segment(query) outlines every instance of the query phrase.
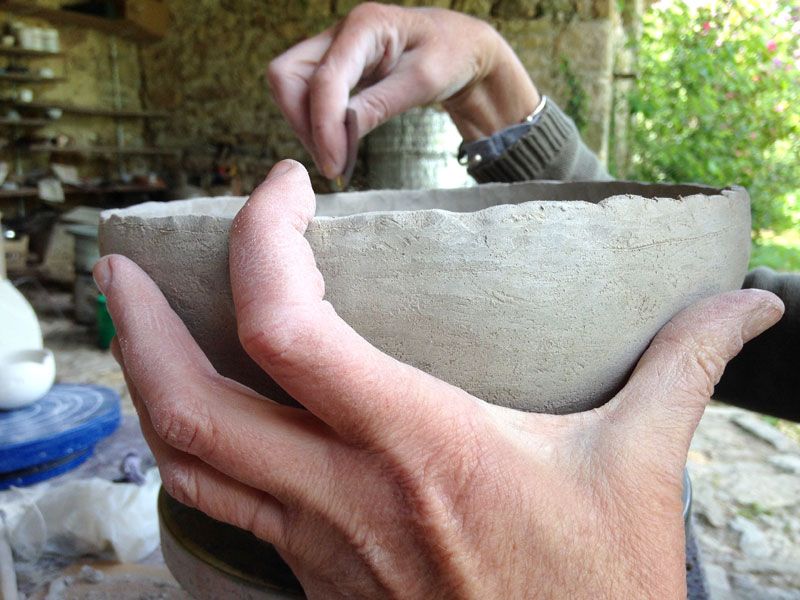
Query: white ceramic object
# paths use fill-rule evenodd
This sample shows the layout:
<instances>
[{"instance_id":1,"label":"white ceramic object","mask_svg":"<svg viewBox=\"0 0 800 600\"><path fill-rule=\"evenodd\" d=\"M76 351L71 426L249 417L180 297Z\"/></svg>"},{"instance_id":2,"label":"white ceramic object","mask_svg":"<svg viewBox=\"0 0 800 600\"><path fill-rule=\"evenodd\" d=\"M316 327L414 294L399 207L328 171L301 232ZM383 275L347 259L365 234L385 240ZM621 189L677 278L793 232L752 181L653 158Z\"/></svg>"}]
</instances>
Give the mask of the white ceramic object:
<instances>
[{"instance_id":1,"label":"white ceramic object","mask_svg":"<svg viewBox=\"0 0 800 600\"><path fill-rule=\"evenodd\" d=\"M52 387L55 377L55 363L53 353L47 349L35 349L33 350L22 350L7 354L0 360L0 410L9 410L24 407L42 398Z\"/></svg>"},{"instance_id":2,"label":"white ceramic object","mask_svg":"<svg viewBox=\"0 0 800 600\"><path fill-rule=\"evenodd\" d=\"M43 344L41 330L35 313L30 305L24 297L8 279L0 279L0 360L2 360L5 354L21 350L36 349L41 349Z\"/></svg>"},{"instance_id":3,"label":"white ceramic object","mask_svg":"<svg viewBox=\"0 0 800 600\"><path fill-rule=\"evenodd\" d=\"M538 182L508 185L498 184L455 190L349 193L318 197L318 215L306 234L326 283L326 298L356 331L387 353L492 402L525 410L560 413L584 410L602 404L618 390L657 331L677 312L701 298L740 287L746 271L750 244L749 199L744 189L651 185L626 182L574 183ZM101 252L129 255L154 279L219 371L277 400L292 402L239 347L228 276L227 241L231 220L244 198L212 198L168 203L151 203L103 213L101 220Z\"/></svg>"},{"instance_id":4,"label":"white ceramic object","mask_svg":"<svg viewBox=\"0 0 800 600\"><path fill-rule=\"evenodd\" d=\"M46 394L52 385L55 377L55 364L52 352L43 348L42 332L35 313L30 305L8 279L0 279L0 410L18 408L34 402Z\"/></svg>"}]
</instances>

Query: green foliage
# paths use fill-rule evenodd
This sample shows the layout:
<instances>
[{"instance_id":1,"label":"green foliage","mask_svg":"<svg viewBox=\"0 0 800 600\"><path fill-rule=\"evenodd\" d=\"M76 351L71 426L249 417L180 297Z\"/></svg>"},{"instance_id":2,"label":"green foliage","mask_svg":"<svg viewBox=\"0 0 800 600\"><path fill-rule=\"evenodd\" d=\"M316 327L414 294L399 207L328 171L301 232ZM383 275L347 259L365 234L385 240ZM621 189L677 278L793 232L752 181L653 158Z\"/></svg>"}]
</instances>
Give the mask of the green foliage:
<instances>
[{"instance_id":1,"label":"green foliage","mask_svg":"<svg viewBox=\"0 0 800 600\"><path fill-rule=\"evenodd\" d=\"M631 171L626 177L654 181L689 181L720 185L738 184L747 187L753 200L754 230L782 231L800 223L800 96L800 7L795 0L749 0L701 1L664 0L654 5L645 15L643 37L640 48L640 77L631 100L633 118Z\"/></svg>"},{"instance_id":2,"label":"green foliage","mask_svg":"<svg viewBox=\"0 0 800 600\"><path fill-rule=\"evenodd\" d=\"M764 232L754 240L751 251L750 264L751 268L759 266L766 266L778 271L795 271L800 272L800 231L789 231L782 235L775 236L772 232Z\"/></svg>"},{"instance_id":3,"label":"green foliage","mask_svg":"<svg viewBox=\"0 0 800 600\"><path fill-rule=\"evenodd\" d=\"M579 132L583 132L588 122L587 111L587 104L588 100L587 95L569 62L566 58L562 58L559 64L559 71L564 81L568 91L566 104L564 108L565 113L572 118Z\"/></svg>"}]
</instances>

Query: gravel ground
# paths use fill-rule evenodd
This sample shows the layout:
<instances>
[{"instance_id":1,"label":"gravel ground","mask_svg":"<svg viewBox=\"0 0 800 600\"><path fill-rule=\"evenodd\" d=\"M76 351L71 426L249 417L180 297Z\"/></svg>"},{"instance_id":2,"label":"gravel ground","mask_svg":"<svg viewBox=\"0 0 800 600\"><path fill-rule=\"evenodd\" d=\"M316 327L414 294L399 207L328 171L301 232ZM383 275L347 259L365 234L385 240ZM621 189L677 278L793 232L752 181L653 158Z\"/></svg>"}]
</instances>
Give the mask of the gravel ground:
<instances>
[{"instance_id":1,"label":"gravel ground","mask_svg":"<svg viewBox=\"0 0 800 600\"><path fill-rule=\"evenodd\" d=\"M747 411L714 404L707 411L698 429L689 454L689 468L693 483L695 523L706 571L714 600L800 600L800 445L794 437L800 429ZM77 325L70 319L71 299L67 292L31 288L25 291L39 312L47 346L55 352L58 371L58 380L62 382L103 384L117 390L123 399L124 412L134 414L120 370L109 353L96 348L93 332L89 328Z\"/></svg>"}]
</instances>

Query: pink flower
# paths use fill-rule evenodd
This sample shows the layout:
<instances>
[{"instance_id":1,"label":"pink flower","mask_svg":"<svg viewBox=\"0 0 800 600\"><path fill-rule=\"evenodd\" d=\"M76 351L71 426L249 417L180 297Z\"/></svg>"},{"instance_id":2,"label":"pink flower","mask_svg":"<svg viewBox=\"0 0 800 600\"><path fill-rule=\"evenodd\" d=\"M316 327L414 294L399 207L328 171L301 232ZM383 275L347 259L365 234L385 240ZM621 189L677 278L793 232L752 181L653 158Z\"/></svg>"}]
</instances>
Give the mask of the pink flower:
<instances>
[{"instance_id":1,"label":"pink flower","mask_svg":"<svg viewBox=\"0 0 800 600\"><path fill-rule=\"evenodd\" d=\"M771 52L775 52L777 49L777 43L773 40L769 40L766 45L767 50Z\"/></svg>"},{"instance_id":2,"label":"pink flower","mask_svg":"<svg viewBox=\"0 0 800 600\"><path fill-rule=\"evenodd\" d=\"M702 28L704 32L706 32L710 31L711 27L711 23L708 21L707 21L702 24Z\"/></svg>"}]
</instances>

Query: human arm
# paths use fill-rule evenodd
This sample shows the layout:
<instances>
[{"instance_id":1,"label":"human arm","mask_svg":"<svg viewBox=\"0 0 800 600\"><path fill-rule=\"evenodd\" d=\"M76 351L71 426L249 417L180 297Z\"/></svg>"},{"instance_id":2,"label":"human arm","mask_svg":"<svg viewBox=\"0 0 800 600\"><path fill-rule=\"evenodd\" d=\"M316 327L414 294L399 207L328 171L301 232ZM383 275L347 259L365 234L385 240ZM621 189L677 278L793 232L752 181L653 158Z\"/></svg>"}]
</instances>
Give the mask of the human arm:
<instances>
[{"instance_id":1,"label":"human arm","mask_svg":"<svg viewBox=\"0 0 800 600\"><path fill-rule=\"evenodd\" d=\"M781 298L786 308L783 318L764 335L745 347L744 351L731 361L715 391L715 398L748 409L800 422L800 273L777 273L761 266L747 274L743 287L767 290Z\"/></svg>"},{"instance_id":2,"label":"human arm","mask_svg":"<svg viewBox=\"0 0 800 600\"><path fill-rule=\"evenodd\" d=\"M115 348L168 493L216 518L246 529L276 545L311 598L511 598L686 597L681 489L688 443L723 365L746 342L780 317L781 304L767 292L742 291L704 301L674 318L652 343L623 390L605 406L591 412L560 416L524 413L494 406L381 353L350 329L323 298L325 286L303 233L314 212L314 196L306 175L297 164L280 162L237 217L231 230L230 265L240 341L253 359L306 409L278 405L215 372L155 285L131 262L119 256L102 258L94 272L118 329Z\"/></svg>"},{"instance_id":3,"label":"human arm","mask_svg":"<svg viewBox=\"0 0 800 600\"><path fill-rule=\"evenodd\" d=\"M406 8L365 2L356 7L341 23L293 47L271 62L268 73L271 90L282 112L325 176L331 179L343 172L346 153L345 111L348 106L356 112L360 136L364 135L386 120L415 106L441 101L465 140L474 140L519 122L539 104L540 96L524 67L505 40L488 23L453 11L430 8Z\"/></svg>"},{"instance_id":4,"label":"human arm","mask_svg":"<svg viewBox=\"0 0 800 600\"><path fill-rule=\"evenodd\" d=\"M543 100L514 51L496 30L481 20L443 9L407 8L366 3L355 8L341 23L289 49L270 63L268 75L275 100L323 174L332 180L345 166L346 144L344 114L347 106L355 110L361 137L393 116L420 105L441 101L467 144L521 123ZM537 179L568 180L597 180L610 178L604 166L583 142L572 120L550 98L529 135L519 140L501 162L485 160L468 170L480 182Z\"/></svg>"}]
</instances>

